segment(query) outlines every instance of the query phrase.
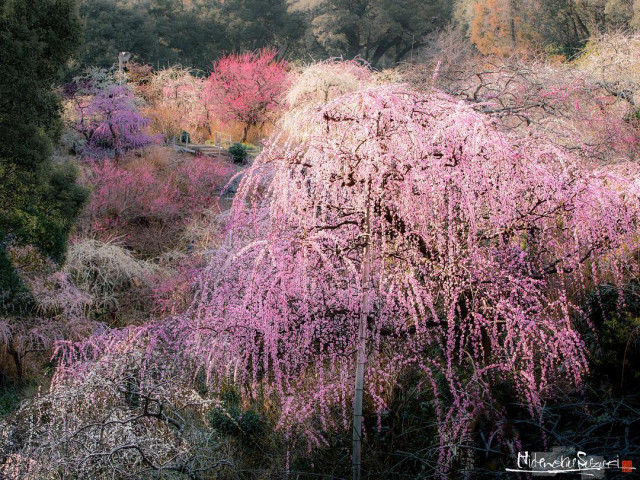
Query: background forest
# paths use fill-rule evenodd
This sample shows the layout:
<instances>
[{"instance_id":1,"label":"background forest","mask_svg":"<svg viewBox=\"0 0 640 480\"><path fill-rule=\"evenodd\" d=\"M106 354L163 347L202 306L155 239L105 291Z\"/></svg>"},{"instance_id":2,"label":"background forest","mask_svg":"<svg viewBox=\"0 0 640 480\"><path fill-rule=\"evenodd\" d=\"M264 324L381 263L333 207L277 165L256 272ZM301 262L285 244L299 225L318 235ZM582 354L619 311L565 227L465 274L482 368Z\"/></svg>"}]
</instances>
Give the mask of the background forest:
<instances>
[{"instance_id":1,"label":"background forest","mask_svg":"<svg viewBox=\"0 0 640 480\"><path fill-rule=\"evenodd\" d=\"M581 451L607 459L627 459L640 466L640 77L640 1L633 0L0 0L0 479L278 479L529 478L510 471L520 451ZM606 478L635 479L639 473L608 469ZM120 51L133 53L121 72L117 66Z\"/></svg>"},{"instance_id":2,"label":"background forest","mask_svg":"<svg viewBox=\"0 0 640 480\"><path fill-rule=\"evenodd\" d=\"M408 60L430 41L428 35L455 21L482 54L505 54L532 49L569 57L577 53L591 36L621 29L636 28L640 23L640 6L632 0L553 0L534 2L510 0L461 0L457 1L379 0L231 0L221 1L185 0L81 0L80 13L85 27L83 41L74 63L76 69L90 66L111 67L120 50L133 51L135 60L159 68L178 64L209 72L213 60L222 53L276 47L282 56L307 62L335 56L350 58L360 56L374 67L384 67Z\"/></svg>"}]
</instances>

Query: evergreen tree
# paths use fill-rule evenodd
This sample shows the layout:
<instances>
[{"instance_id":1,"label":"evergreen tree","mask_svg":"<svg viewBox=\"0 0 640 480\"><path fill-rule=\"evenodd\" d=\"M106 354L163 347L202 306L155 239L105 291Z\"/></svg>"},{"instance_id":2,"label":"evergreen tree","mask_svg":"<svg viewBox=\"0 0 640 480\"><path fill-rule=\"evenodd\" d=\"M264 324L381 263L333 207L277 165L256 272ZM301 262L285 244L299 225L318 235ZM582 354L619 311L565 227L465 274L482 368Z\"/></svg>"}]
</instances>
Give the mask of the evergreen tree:
<instances>
[{"instance_id":1,"label":"evergreen tree","mask_svg":"<svg viewBox=\"0 0 640 480\"><path fill-rule=\"evenodd\" d=\"M63 258L67 239L73 220L85 199L85 192L75 184L75 172L72 167L52 160L53 147L61 131L59 99L53 90L53 85L78 42L81 34L81 27L74 0L0 0L0 127L0 308L7 308L19 286L8 259L6 249L10 243L35 245L45 254L58 261Z\"/></svg>"}]
</instances>

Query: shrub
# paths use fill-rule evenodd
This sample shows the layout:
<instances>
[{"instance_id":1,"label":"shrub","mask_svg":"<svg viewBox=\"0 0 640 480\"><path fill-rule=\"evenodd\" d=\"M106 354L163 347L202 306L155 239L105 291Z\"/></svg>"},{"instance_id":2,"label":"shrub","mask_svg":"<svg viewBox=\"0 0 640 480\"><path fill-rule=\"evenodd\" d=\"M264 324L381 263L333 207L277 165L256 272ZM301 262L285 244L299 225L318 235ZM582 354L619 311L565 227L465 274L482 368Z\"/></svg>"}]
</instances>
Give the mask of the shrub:
<instances>
[{"instance_id":1,"label":"shrub","mask_svg":"<svg viewBox=\"0 0 640 480\"><path fill-rule=\"evenodd\" d=\"M131 317L133 312L141 311L145 316L146 308L150 302L152 279L159 274L159 268L148 262L135 259L129 251L112 243L106 243L90 239L86 239L70 245L65 270L80 290L91 296L94 302L93 311L98 318L115 319ZM129 323L134 318L128 318Z\"/></svg>"},{"instance_id":2,"label":"shrub","mask_svg":"<svg viewBox=\"0 0 640 480\"><path fill-rule=\"evenodd\" d=\"M18 392L14 387L6 387L0 383L0 418L12 412L18 407L20 398Z\"/></svg>"},{"instance_id":3,"label":"shrub","mask_svg":"<svg viewBox=\"0 0 640 480\"><path fill-rule=\"evenodd\" d=\"M8 252L11 263L16 266L15 271L24 290L24 294L28 299L28 307L10 317L0 318L0 357L5 357L9 362L3 362L0 377L15 378L22 380L28 376L40 373L42 366L50 357L52 347L57 340L66 339L77 341L83 339L101 328L100 324L92 321L86 316L93 304L93 298L75 285L68 274L49 259L43 256L34 246L11 247Z\"/></svg>"},{"instance_id":4,"label":"shrub","mask_svg":"<svg viewBox=\"0 0 640 480\"><path fill-rule=\"evenodd\" d=\"M119 165L108 159L89 166L84 182L93 188L92 196L84 214L80 228L85 234L94 233L104 240L119 236L131 248L137 252L154 254L174 245L179 241L186 219L207 208L216 208L221 187L225 184L231 173L231 168L229 164L206 156L193 157L189 156L176 158L169 156L169 148L155 148L147 152L142 158L130 160Z\"/></svg>"},{"instance_id":5,"label":"shrub","mask_svg":"<svg viewBox=\"0 0 640 480\"><path fill-rule=\"evenodd\" d=\"M253 408L244 408L241 404L241 399L240 395L234 392L227 392L223 397L223 402L219 405L215 406L208 414L208 420L211 427L221 433L229 435L240 436L247 440L251 439L255 440L257 435L265 428L266 424L265 420L261 414Z\"/></svg>"},{"instance_id":6,"label":"shrub","mask_svg":"<svg viewBox=\"0 0 640 480\"><path fill-rule=\"evenodd\" d=\"M614 285L600 285L591 296L589 308L590 312L590 323L596 327L595 332L588 332L586 337L589 341L592 358L594 383L608 381L613 391L620 393L633 393L640 378L640 284L637 280L628 283L621 288Z\"/></svg>"},{"instance_id":7,"label":"shrub","mask_svg":"<svg viewBox=\"0 0 640 480\"><path fill-rule=\"evenodd\" d=\"M234 163L244 163L246 160L248 154L247 149L245 145L240 143L235 143L229 147L228 151L233 158Z\"/></svg>"},{"instance_id":8,"label":"shrub","mask_svg":"<svg viewBox=\"0 0 640 480\"><path fill-rule=\"evenodd\" d=\"M68 320L72 319L85 320L87 309L93 305L94 301L91 295L79 289L65 271L60 269L54 262L40 253L35 247L29 246L15 247L10 249L10 258L16 267L16 271L20 278L22 284L28 292L31 305L30 315L51 318L64 317Z\"/></svg>"}]
</instances>

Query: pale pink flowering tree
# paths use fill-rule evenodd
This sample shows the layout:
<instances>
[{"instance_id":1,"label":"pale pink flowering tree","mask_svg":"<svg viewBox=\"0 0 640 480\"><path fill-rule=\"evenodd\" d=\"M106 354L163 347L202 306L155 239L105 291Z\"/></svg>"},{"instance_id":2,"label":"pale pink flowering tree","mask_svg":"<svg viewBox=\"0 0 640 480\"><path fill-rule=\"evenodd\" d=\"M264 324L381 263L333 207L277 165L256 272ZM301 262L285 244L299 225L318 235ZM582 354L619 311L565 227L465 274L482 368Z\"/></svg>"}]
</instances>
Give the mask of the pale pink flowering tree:
<instances>
[{"instance_id":1,"label":"pale pink flowering tree","mask_svg":"<svg viewBox=\"0 0 640 480\"><path fill-rule=\"evenodd\" d=\"M308 65L292 78L291 87L287 90L286 101L290 109L303 109L326 103L343 94L361 89L373 82L373 75L366 62L357 60L344 60L337 58Z\"/></svg>"},{"instance_id":2,"label":"pale pink flowering tree","mask_svg":"<svg viewBox=\"0 0 640 480\"><path fill-rule=\"evenodd\" d=\"M285 62L276 60L277 51L265 49L257 52L248 52L240 54L232 54L222 58L215 62L212 72L208 80L207 91L208 100L211 110L225 121L233 120L244 124L243 135L241 142L245 142L249 129L267 120L271 112L278 108L282 97L287 87L288 79Z\"/></svg>"},{"instance_id":3,"label":"pale pink flowering tree","mask_svg":"<svg viewBox=\"0 0 640 480\"><path fill-rule=\"evenodd\" d=\"M635 106L634 94L637 89L636 73L638 69L635 53L639 44L635 37L607 36L593 41L576 63L555 63L546 56L535 57L515 55L509 58L479 56L473 52L461 31L453 29L433 39L432 48L423 53L422 62L404 68L404 78L422 89L439 88L474 105L477 110L492 116L505 128L519 131L519 135L535 135L582 155L584 161L591 163L608 164L637 159L640 154L640 129L634 116Z\"/></svg>"},{"instance_id":4,"label":"pale pink flowering tree","mask_svg":"<svg viewBox=\"0 0 640 480\"><path fill-rule=\"evenodd\" d=\"M439 463L444 470L471 440L471 424L483 414L494 420L496 438L502 437L502 411L492 392L498 382L508 380L534 415L557 381L580 382L587 368L583 342L572 326L572 316L579 312L567 290L579 290L586 281L611 276L619 282L627 272L624 252L637 248L638 187L624 176L590 173L558 147L533 141L521 142L496 130L485 117L440 92L421 95L403 86L384 86L342 96L306 117L297 116L280 138L275 138L246 174L234 205L233 242L214 259L201 278L199 295L190 315L194 332L186 349L204 360L212 385L229 375L250 394L277 397L281 410L280 428L302 430L312 444L323 444L323 431L348 427L347 407L354 395L355 351L361 368L366 360L365 395L382 414L402 373L413 368L422 372L425 386L433 390L441 443Z\"/></svg>"},{"instance_id":5,"label":"pale pink flowering tree","mask_svg":"<svg viewBox=\"0 0 640 480\"><path fill-rule=\"evenodd\" d=\"M174 135L179 135L183 129L195 136L199 130L206 127L209 120L205 96L205 80L195 76L195 72L177 67L173 67L156 72L153 76L151 82L151 90L155 107L152 111L154 120L167 139Z\"/></svg>"},{"instance_id":6,"label":"pale pink flowering tree","mask_svg":"<svg viewBox=\"0 0 640 480\"><path fill-rule=\"evenodd\" d=\"M181 382L195 384L198 372L203 372L212 391L230 380L248 397L266 399L279 414L279 428L291 434L303 433L311 445L323 445L326 431L349 429L357 351L364 346L364 400L381 415L407 372L416 372L432 395L441 441L438 463L444 473L453 460L471 460L463 447L471 443L473 422L483 415L493 421L495 441L514 442L505 435L503 411L494 393L497 383L508 381L534 415L558 382L579 383L587 369L583 343L571 322L582 313L573 303L590 282L621 281L637 273L627 256L638 248L638 166L607 172L589 172L563 150L534 141L522 141L497 131L489 119L436 90L427 96L398 85L372 88L346 95L289 123L289 130L272 140L243 178L235 203L227 243L213 255L199 282L196 300L189 312L174 319L107 333L80 343L59 343L57 372L51 392L91 379L92 365L117 365L130 354L137 358L134 380L150 391L179 368ZM64 428L80 431L93 421L79 416Z\"/></svg>"}]
</instances>

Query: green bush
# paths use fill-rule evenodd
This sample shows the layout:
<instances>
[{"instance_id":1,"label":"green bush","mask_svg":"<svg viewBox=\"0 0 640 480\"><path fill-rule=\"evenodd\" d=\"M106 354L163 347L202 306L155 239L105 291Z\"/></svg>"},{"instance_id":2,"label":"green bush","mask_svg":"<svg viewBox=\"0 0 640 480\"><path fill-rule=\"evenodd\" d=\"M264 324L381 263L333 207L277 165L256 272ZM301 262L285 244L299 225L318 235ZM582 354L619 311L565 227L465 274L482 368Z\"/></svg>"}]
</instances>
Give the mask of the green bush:
<instances>
[{"instance_id":1,"label":"green bush","mask_svg":"<svg viewBox=\"0 0 640 480\"><path fill-rule=\"evenodd\" d=\"M229 147L228 152L233 158L234 163L243 163L246 159L248 154L246 146L240 143L235 143Z\"/></svg>"},{"instance_id":2,"label":"green bush","mask_svg":"<svg viewBox=\"0 0 640 480\"><path fill-rule=\"evenodd\" d=\"M240 397L234 392L229 392L224 395L222 404L212 409L208 414L208 418L210 426L217 431L223 434L234 436L240 436L245 439L252 439L262 431L266 423L262 415L257 411L252 408L245 409L240 403Z\"/></svg>"},{"instance_id":3,"label":"green bush","mask_svg":"<svg viewBox=\"0 0 640 480\"><path fill-rule=\"evenodd\" d=\"M635 126L640 128L640 108L633 108L627 115L625 118L628 122Z\"/></svg>"},{"instance_id":4,"label":"green bush","mask_svg":"<svg viewBox=\"0 0 640 480\"><path fill-rule=\"evenodd\" d=\"M5 245L0 242L0 312L14 310L19 307L18 303L16 300L20 293L24 293L25 291L24 287L19 277L15 271L7 254Z\"/></svg>"}]
</instances>

